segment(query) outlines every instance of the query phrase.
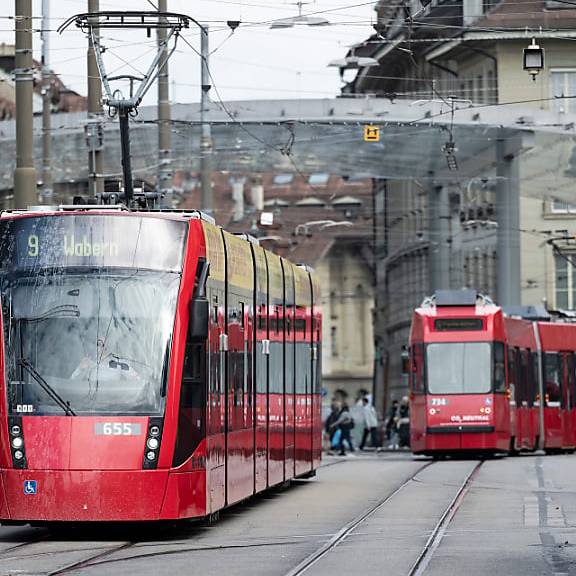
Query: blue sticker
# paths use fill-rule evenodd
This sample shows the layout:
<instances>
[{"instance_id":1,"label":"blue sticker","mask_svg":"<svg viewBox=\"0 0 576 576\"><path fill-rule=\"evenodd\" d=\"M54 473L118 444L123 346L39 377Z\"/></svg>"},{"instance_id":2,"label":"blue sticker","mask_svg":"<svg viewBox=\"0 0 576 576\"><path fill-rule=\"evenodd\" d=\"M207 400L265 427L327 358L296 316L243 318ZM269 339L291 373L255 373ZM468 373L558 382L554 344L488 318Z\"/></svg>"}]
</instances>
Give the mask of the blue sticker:
<instances>
[{"instance_id":1,"label":"blue sticker","mask_svg":"<svg viewBox=\"0 0 576 576\"><path fill-rule=\"evenodd\" d=\"M491 405L492 403L492 398L488 397L486 398L485 399L485 404L487 405Z\"/></svg>"},{"instance_id":2,"label":"blue sticker","mask_svg":"<svg viewBox=\"0 0 576 576\"><path fill-rule=\"evenodd\" d=\"M25 480L24 483L24 494L27 495L33 495L37 494L37 481L35 480Z\"/></svg>"}]
</instances>

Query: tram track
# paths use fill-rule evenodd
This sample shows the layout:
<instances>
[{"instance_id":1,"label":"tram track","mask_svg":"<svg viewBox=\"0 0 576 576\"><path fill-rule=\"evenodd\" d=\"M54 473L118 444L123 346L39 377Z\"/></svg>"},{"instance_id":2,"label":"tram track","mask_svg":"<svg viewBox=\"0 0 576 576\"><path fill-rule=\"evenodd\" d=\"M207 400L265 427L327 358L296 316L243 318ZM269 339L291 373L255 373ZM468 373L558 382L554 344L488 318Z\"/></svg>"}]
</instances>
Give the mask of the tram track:
<instances>
[{"instance_id":1,"label":"tram track","mask_svg":"<svg viewBox=\"0 0 576 576\"><path fill-rule=\"evenodd\" d=\"M283 576L301 576L319 561L327 555L358 527L415 481L424 470L439 462L428 462L389 494L367 510L357 516L333 535L331 539L309 555L295 567ZM422 576L436 550L442 541L448 526L463 502L475 478L485 460L480 460L466 476L454 497L434 527L422 551L410 569L407 576Z\"/></svg>"},{"instance_id":2,"label":"tram track","mask_svg":"<svg viewBox=\"0 0 576 576\"><path fill-rule=\"evenodd\" d=\"M333 549L349 535L352 531L369 518L398 494L407 486L411 484L422 471L436 463L437 462L431 461L426 463L401 484L385 497L381 499L375 504L354 518L333 535L331 539L322 546L302 560L298 565L285 574L285 576L299 576L303 574Z\"/></svg>"},{"instance_id":3,"label":"tram track","mask_svg":"<svg viewBox=\"0 0 576 576\"><path fill-rule=\"evenodd\" d=\"M407 576L421 576L426 569L437 548L438 548L443 538L450 523L463 502L475 478L484 462L484 460L480 460L464 480L455 496L435 526L422 551L410 570Z\"/></svg>"}]
</instances>

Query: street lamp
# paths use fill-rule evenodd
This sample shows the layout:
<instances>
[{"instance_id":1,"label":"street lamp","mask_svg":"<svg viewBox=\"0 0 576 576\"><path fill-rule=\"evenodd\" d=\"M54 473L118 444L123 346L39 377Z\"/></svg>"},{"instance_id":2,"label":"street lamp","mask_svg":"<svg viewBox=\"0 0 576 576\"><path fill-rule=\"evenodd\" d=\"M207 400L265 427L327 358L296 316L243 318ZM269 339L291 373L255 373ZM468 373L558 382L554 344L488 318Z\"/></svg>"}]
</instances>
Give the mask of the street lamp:
<instances>
[{"instance_id":1,"label":"street lamp","mask_svg":"<svg viewBox=\"0 0 576 576\"><path fill-rule=\"evenodd\" d=\"M528 47L523 50L523 68L532 76L532 80L535 81L536 77L544 67L544 50L537 45L534 38L532 38L532 42Z\"/></svg>"},{"instance_id":2,"label":"street lamp","mask_svg":"<svg viewBox=\"0 0 576 576\"><path fill-rule=\"evenodd\" d=\"M370 57L362 57L351 55L341 59L332 60L328 65L330 67L337 67L341 69L357 69L367 67L379 66L378 60Z\"/></svg>"},{"instance_id":3,"label":"street lamp","mask_svg":"<svg viewBox=\"0 0 576 576\"><path fill-rule=\"evenodd\" d=\"M309 2L305 2L299 1L294 4L298 7L299 12L298 16L276 20L271 23L270 28L273 29L290 28L297 25L320 26L329 25L330 23L326 18L319 16L307 16L302 14L302 7Z\"/></svg>"}]
</instances>

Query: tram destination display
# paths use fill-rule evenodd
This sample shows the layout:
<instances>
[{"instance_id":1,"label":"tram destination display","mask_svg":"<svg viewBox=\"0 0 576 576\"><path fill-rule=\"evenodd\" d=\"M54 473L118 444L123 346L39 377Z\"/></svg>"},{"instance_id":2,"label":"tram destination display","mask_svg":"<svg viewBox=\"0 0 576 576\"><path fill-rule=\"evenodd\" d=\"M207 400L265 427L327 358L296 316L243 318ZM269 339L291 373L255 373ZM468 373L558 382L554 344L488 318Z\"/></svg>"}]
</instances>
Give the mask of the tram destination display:
<instances>
[{"instance_id":1,"label":"tram destination display","mask_svg":"<svg viewBox=\"0 0 576 576\"><path fill-rule=\"evenodd\" d=\"M434 329L437 331L480 331L484 329L483 319L479 318L443 318L434 320Z\"/></svg>"},{"instance_id":2,"label":"tram destination display","mask_svg":"<svg viewBox=\"0 0 576 576\"><path fill-rule=\"evenodd\" d=\"M178 271L182 269L183 248L187 225L183 222L133 216L120 216L110 217L87 215L70 215L63 217L22 218L0 222L0 260L5 271L11 270L78 267L140 268L153 270Z\"/></svg>"}]
</instances>

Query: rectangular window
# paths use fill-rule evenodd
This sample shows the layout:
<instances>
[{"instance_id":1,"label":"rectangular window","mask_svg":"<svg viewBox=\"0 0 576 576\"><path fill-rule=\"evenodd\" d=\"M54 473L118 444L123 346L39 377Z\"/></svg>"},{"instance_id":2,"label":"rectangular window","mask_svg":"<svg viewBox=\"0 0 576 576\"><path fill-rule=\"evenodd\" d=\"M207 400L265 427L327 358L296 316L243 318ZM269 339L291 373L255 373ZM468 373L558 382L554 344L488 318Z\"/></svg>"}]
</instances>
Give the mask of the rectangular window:
<instances>
[{"instance_id":1,"label":"rectangular window","mask_svg":"<svg viewBox=\"0 0 576 576\"><path fill-rule=\"evenodd\" d=\"M494 359L493 366L494 393L502 393L506 390L505 367L505 351L504 344L500 342L495 342L493 348Z\"/></svg>"},{"instance_id":2,"label":"rectangular window","mask_svg":"<svg viewBox=\"0 0 576 576\"><path fill-rule=\"evenodd\" d=\"M550 208L552 214L576 214L576 205L572 204L560 199L556 198L552 198Z\"/></svg>"},{"instance_id":3,"label":"rectangular window","mask_svg":"<svg viewBox=\"0 0 576 576\"><path fill-rule=\"evenodd\" d=\"M570 254L555 254L554 258L555 272L554 278L555 280L555 305L556 309L574 309L576 305L576 255Z\"/></svg>"},{"instance_id":4,"label":"rectangular window","mask_svg":"<svg viewBox=\"0 0 576 576\"><path fill-rule=\"evenodd\" d=\"M492 376L491 363L491 345L487 342L457 342L452 343L434 343L428 345L427 350L426 363L428 380L428 390L430 394L483 394L490 393Z\"/></svg>"},{"instance_id":5,"label":"rectangular window","mask_svg":"<svg viewBox=\"0 0 576 576\"><path fill-rule=\"evenodd\" d=\"M560 402L561 394L561 385L560 370L561 366L560 361L559 354L555 353L545 353L543 356L543 368L544 384L545 400L547 404Z\"/></svg>"},{"instance_id":6,"label":"rectangular window","mask_svg":"<svg viewBox=\"0 0 576 576\"><path fill-rule=\"evenodd\" d=\"M553 108L556 112L563 113L574 113L576 110L576 103L572 97L576 96L576 70L554 70L550 72L551 78L550 84L553 98Z\"/></svg>"}]
</instances>

